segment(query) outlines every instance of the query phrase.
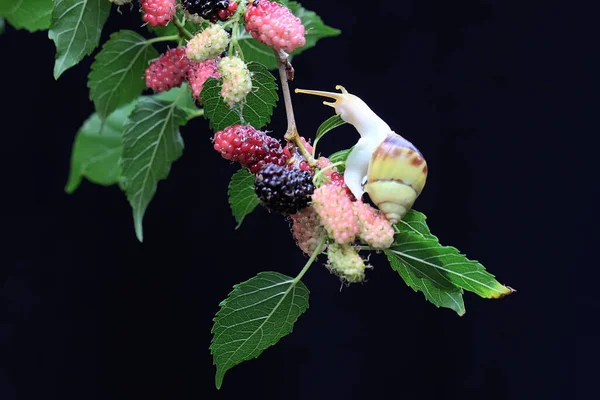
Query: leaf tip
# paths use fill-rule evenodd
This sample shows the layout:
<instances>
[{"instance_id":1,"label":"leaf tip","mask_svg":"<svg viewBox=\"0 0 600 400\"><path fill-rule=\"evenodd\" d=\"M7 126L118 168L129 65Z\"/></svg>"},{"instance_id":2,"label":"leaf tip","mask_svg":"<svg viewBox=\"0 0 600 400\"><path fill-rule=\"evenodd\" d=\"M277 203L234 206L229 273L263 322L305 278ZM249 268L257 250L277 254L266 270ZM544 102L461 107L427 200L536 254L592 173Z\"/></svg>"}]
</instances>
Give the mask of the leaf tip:
<instances>
[{"instance_id":1,"label":"leaf tip","mask_svg":"<svg viewBox=\"0 0 600 400\"><path fill-rule=\"evenodd\" d=\"M135 223L135 230L136 236L140 243L143 243L143 229L141 220L136 220Z\"/></svg>"},{"instance_id":2,"label":"leaf tip","mask_svg":"<svg viewBox=\"0 0 600 400\"><path fill-rule=\"evenodd\" d=\"M216 375L215 376L215 385L218 391L220 389L222 385L225 372L221 372L218 368Z\"/></svg>"},{"instance_id":3,"label":"leaf tip","mask_svg":"<svg viewBox=\"0 0 600 400\"><path fill-rule=\"evenodd\" d=\"M490 297L493 299L500 299L504 297L512 294L517 292L518 291L509 286L503 285L501 285L502 289L501 291L500 291L496 294Z\"/></svg>"}]
</instances>

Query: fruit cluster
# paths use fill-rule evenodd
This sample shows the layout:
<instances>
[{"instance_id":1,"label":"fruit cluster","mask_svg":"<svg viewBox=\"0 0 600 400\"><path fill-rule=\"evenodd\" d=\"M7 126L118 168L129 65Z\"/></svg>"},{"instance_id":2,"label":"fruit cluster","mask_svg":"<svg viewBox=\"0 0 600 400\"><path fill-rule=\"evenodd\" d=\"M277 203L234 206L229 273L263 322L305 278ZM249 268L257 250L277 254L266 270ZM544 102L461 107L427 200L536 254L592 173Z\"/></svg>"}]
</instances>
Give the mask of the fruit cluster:
<instances>
[{"instance_id":1,"label":"fruit cluster","mask_svg":"<svg viewBox=\"0 0 600 400\"><path fill-rule=\"evenodd\" d=\"M213 138L213 147L226 159L238 163L254 175L254 189L263 206L270 211L289 217L293 235L299 248L309 256L314 252L322 236L327 236L327 268L348 284L364 280L367 266L356 250L356 242L378 249L388 248L393 242L394 231L392 225L381 212L359 199L354 198L344 182L343 177L326 157L320 157L316 162L316 166L312 168L293 144L289 142L284 148L279 141L264 131L260 131L248 125L236 124L217 132ZM311 153L313 147L302 137L303 146ZM317 183L316 174L322 175L322 183Z\"/></svg>"},{"instance_id":2,"label":"fruit cluster","mask_svg":"<svg viewBox=\"0 0 600 400\"><path fill-rule=\"evenodd\" d=\"M357 245L366 245L376 249L384 249L392 245L394 233L391 223L376 209L354 197L346 185L343 177L329 159L322 157L310 162L303 154L313 154L312 144L300 137L303 152L292 142L284 145L266 132L242 123L229 126L215 133L212 139L213 147L224 159L238 163L254 175L254 189L263 206L269 211L283 215L290 220L292 233L299 248L306 254L313 254L322 237L326 237L327 268L348 284L364 280L367 266L357 251ZM226 20L234 14L238 6L234 0L182 0L181 4L187 15L211 22L189 40L186 45L166 51L146 69L146 85L156 92L163 92L188 82L197 101L201 102L202 87L208 78L222 79L221 97L230 108L243 101L252 88L252 77L243 59L237 54L227 54L232 47L230 34L218 21ZM300 19L294 16L288 8L272 1L256 0L243 3L245 28L254 38L277 51L290 52L305 44L305 30ZM141 0L145 21L153 25L164 25L174 17L176 0Z\"/></svg>"},{"instance_id":3,"label":"fruit cluster","mask_svg":"<svg viewBox=\"0 0 600 400\"><path fill-rule=\"evenodd\" d=\"M178 5L178 0L140 0L141 10L145 22L153 26L165 26L175 17L178 6L195 22L211 21L194 35L185 45L166 51L148 67L145 74L147 87L158 93L180 86L187 81L192 89L194 98L201 104L201 91L208 78L222 79L220 96L230 108L243 101L252 89L252 77L247 65L239 53L227 54L238 43L231 43L231 35L219 21L226 21L235 15L238 8L238 0L181 0ZM283 49L290 51L305 44L304 35L304 27L300 19L294 16L289 9L275 2L263 0L243 3L243 13L239 13L238 20L246 23L246 28L257 40L270 46L276 51ZM118 4L124 4L128 0L110 0Z\"/></svg>"}]
</instances>

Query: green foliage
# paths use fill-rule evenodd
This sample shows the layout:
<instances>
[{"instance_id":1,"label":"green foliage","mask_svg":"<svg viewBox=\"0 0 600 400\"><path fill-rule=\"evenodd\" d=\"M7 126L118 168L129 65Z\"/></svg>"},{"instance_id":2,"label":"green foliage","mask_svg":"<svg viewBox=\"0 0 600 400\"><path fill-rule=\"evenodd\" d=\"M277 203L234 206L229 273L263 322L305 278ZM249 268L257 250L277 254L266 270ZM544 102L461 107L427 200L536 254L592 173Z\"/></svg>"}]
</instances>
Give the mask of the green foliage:
<instances>
[{"instance_id":1,"label":"green foliage","mask_svg":"<svg viewBox=\"0 0 600 400\"><path fill-rule=\"evenodd\" d=\"M171 164L181 156L183 151L183 142L178 128L186 123L186 114L177 107L177 103L164 101L151 97L143 97L137 104L126 125L124 136L122 160L122 185L133 210L133 215L136 234L139 240L143 242L143 232L142 223L145 212L156 191L157 183L168 176Z\"/></svg>"},{"instance_id":2,"label":"green foliage","mask_svg":"<svg viewBox=\"0 0 600 400\"><path fill-rule=\"evenodd\" d=\"M393 253L386 251L385 252L392 268L397 271L409 287L416 291L421 291L424 295L426 299L438 307L453 309L460 317L466 313L462 295L463 291L459 288L444 288L436 286L434 283L426 278L420 278L412 269L408 268L406 264L402 263Z\"/></svg>"},{"instance_id":3,"label":"green foliage","mask_svg":"<svg viewBox=\"0 0 600 400\"><path fill-rule=\"evenodd\" d=\"M334 115L322 123L319 127L316 134L315 138L315 142L321 138L325 134L339 126L344 125L346 122L342 120L342 118L338 115Z\"/></svg>"},{"instance_id":4,"label":"green foliage","mask_svg":"<svg viewBox=\"0 0 600 400\"><path fill-rule=\"evenodd\" d=\"M353 148L354 147L351 148L338 151L332 154L328 157L331 162L334 163L341 162L345 162ZM337 166L337 168L339 173L343 173L345 170L345 164L344 164Z\"/></svg>"},{"instance_id":5,"label":"green foliage","mask_svg":"<svg viewBox=\"0 0 600 400\"><path fill-rule=\"evenodd\" d=\"M0 17L0 35L4 33L5 29L5 22L4 18Z\"/></svg>"},{"instance_id":6,"label":"green foliage","mask_svg":"<svg viewBox=\"0 0 600 400\"><path fill-rule=\"evenodd\" d=\"M245 101L231 109L224 102L220 94L222 84L220 79L209 78L205 83L200 96L205 110L205 118L210 119L210 128L216 131L222 130L226 127L236 124L247 124L251 125L257 129L264 127L270 120L275 106L278 100L277 87L274 76L261 64L254 62L248 64L248 68L252 76L252 92L247 95Z\"/></svg>"},{"instance_id":7,"label":"green foliage","mask_svg":"<svg viewBox=\"0 0 600 400\"><path fill-rule=\"evenodd\" d=\"M272 48L256 40L247 32L246 32L244 27L240 26L238 29L238 42L246 60L251 60L259 63L263 65L269 70L273 70L277 69L277 62Z\"/></svg>"},{"instance_id":8,"label":"green foliage","mask_svg":"<svg viewBox=\"0 0 600 400\"><path fill-rule=\"evenodd\" d=\"M305 9L300 3L293 1L278 1L289 7L292 13L301 19L306 31L306 44L292 52L290 59L294 56L299 54L315 46L318 40L328 37L338 36L341 32L340 30L327 26L315 12ZM251 35L246 32L244 28L240 28L238 39L246 60L256 61L264 65L270 70L277 69L277 62L273 50L269 47L253 39Z\"/></svg>"},{"instance_id":9,"label":"green foliage","mask_svg":"<svg viewBox=\"0 0 600 400\"><path fill-rule=\"evenodd\" d=\"M102 49L96 56L89 75L88 84L90 91L90 99L94 102L96 111L103 119L121 105L126 104L137 98L146 87L144 77L145 70L152 59L158 57L158 53L149 43L146 39L137 33L129 30L122 30L112 34L110 38L104 45Z\"/></svg>"},{"instance_id":10,"label":"green foliage","mask_svg":"<svg viewBox=\"0 0 600 400\"><path fill-rule=\"evenodd\" d=\"M309 291L301 281L276 272L261 272L255 277L247 281L234 286L233 290L226 299L220 303L221 309L217 312L212 330L213 336L210 347L217 370L215 379L217 388L221 387L224 375L230 369L243 361L258 357L265 349L276 343L284 336L291 332L294 324L300 315L306 311L309 305L308 301Z\"/></svg>"},{"instance_id":11,"label":"green foliage","mask_svg":"<svg viewBox=\"0 0 600 400\"><path fill-rule=\"evenodd\" d=\"M165 92L158 94L153 95L154 98L170 102L175 102L176 107L185 112L188 120L198 115L200 111L195 102L188 84L184 83L181 87L177 87Z\"/></svg>"},{"instance_id":12,"label":"green foliage","mask_svg":"<svg viewBox=\"0 0 600 400\"><path fill-rule=\"evenodd\" d=\"M257 196L254 189L254 180L255 176L248 171L245 167L241 168L233 175L229 185L228 192L229 203L234 217L237 223L236 229L240 227L245 217L249 214L260 204L260 200Z\"/></svg>"},{"instance_id":13,"label":"green foliage","mask_svg":"<svg viewBox=\"0 0 600 400\"><path fill-rule=\"evenodd\" d=\"M69 179L65 189L68 194L73 193L79 186L84 177L94 183L106 186L118 183L120 175L120 166L119 162L122 150L122 139L125 121L134 109L135 101L114 111L107 119L103 121L96 112L85 122L78 132L75 139L71 157L71 167Z\"/></svg>"},{"instance_id":14,"label":"green foliage","mask_svg":"<svg viewBox=\"0 0 600 400\"><path fill-rule=\"evenodd\" d=\"M56 50L56 58L54 70L54 76L57 80L64 71L78 64L85 56L90 54L98 45L103 27L108 17L112 3L106 0L54 0L54 8L52 14L52 23L48 34L49 38L55 42Z\"/></svg>"},{"instance_id":15,"label":"green foliage","mask_svg":"<svg viewBox=\"0 0 600 400\"><path fill-rule=\"evenodd\" d=\"M31 32L48 29L50 25L53 6L53 0L0 0L0 16L5 17L12 26L18 29L25 29ZM0 34L4 28L4 21L0 17Z\"/></svg>"},{"instance_id":16,"label":"green foliage","mask_svg":"<svg viewBox=\"0 0 600 400\"><path fill-rule=\"evenodd\" d=\"M430 281L436 287L448 291L456 292L461 289L473 292L484 298L499 298L512 293L514 290L499 283L479 262L470 260L453 247L441 245L436 237L432 235L426 225L424 215L413 210L402 220L396 224L397 230L394 243L386 252L388 258L392 257L399 261L406 269L411 271L416 277ZM415 289L425 291L425 287L408 279L407 284ZM407 274L401 274L405 279L410 278ZM437 306L442 306L442 304L434 302ZM431 298L425 295L431 302ZM400 272L398 268L394 268Z\"/></svg>"}]
</instances>

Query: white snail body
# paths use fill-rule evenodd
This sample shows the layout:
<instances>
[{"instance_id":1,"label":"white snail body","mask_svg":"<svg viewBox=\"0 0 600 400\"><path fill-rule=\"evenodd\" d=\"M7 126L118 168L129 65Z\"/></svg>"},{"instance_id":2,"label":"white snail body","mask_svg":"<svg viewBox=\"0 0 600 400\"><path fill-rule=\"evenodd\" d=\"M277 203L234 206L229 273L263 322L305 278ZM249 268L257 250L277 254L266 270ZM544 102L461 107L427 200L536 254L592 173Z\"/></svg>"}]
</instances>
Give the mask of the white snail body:
<instances>
[{"instance_id":1,"label":"white snail body","mask_svg":"<svg viewBox=\"0 0 600 400\"><path fill-rule=\"evenodd\" d=\"M427 165L425 159L412 143L391 130L389 126L368 107L366 103L356 96L349 93L340 85L336 87L341 93L296 89L295 92L327 97L336 101L323 104L333 107L342 120L354 126L361 136L346 160L346 168L344 174L344 181L356 198L360 200L366 191L375 205L382 211L390 222L397 223L413 205L423 189L427 176Z\"/></svg>"}]
</instances>

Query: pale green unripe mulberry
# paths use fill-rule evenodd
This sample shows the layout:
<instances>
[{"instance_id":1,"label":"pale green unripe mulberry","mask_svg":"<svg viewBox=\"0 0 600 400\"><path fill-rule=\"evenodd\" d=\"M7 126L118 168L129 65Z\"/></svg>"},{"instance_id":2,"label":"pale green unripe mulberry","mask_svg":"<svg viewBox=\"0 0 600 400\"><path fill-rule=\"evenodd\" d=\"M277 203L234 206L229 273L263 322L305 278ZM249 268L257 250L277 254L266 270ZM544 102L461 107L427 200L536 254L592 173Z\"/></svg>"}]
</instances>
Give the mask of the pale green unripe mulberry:
<instances>
[{"instance_id":1,"label":"pale green unripe mulberry","mask_svg":"<svg viewBox=\"0 0 600 400\"><path fill-rule=\"evenodd\" d=\"M124 5L132 2L132 0L108 0L111 2L117 5L118 6Z\"/></svg>"},{"instance_id":2,"label":"pale green unripe mulberry","mask_svg":"<svg viewBox=\"0 0 600 400\"><path fill-rule=\"evenodd\" d=\"M186 56L190 59L196 62L201 62L218 56L222 54L229 44L229 36L226 30L219 24L211 24L201 32L195 35L186 45Z\"/></svg>"},{"instance_id":3,"label":"pale green unripe mulberry","mask_svg":"<svg viewBox=\"0 0 600 400\"><path fill-rule=\"evenodd\" d=\"M333 243L329 245L327 253L328 257L327 268L334 274L339 276L345 283L355 283L364 281L365 277L365 269L367 268L364 261L352 245L348 244L343 244Z\"/></svg>"},{"instance_id":4,"label":"pale green unripe mulberry","mask_svg":"<svg viewBox=\"0 0 600 400\"><path fill-rule=\"evenodd\" d=\"M221 59L219 63L219 70L223 79L221 95L225 103L232 107L233 105L242 101L252 89L252 84L251 75L244 61L235 56L228 56Z\"/></svg>"}]
</instances>

